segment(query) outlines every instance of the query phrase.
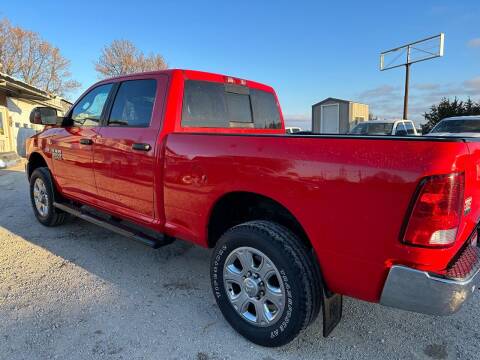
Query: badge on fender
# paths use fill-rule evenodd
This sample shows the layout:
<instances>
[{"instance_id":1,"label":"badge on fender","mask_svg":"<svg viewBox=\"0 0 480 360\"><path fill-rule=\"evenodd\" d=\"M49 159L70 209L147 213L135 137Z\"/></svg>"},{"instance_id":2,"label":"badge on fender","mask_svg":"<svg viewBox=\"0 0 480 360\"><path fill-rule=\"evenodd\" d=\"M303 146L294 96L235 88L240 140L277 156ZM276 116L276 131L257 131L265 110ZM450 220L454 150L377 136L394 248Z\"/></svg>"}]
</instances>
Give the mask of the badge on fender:
<instances>
[{"instance_id":1,"label":"badge on fender","mask_svg":"<svg viewBox=\"0 0 480 360\"><path fill-rule=\"evenodd\" d=\"M62 154L62 150L58 149L52 149L52 158L55 160L62 160L63 158Z\"/></svg>"}]
</instances>

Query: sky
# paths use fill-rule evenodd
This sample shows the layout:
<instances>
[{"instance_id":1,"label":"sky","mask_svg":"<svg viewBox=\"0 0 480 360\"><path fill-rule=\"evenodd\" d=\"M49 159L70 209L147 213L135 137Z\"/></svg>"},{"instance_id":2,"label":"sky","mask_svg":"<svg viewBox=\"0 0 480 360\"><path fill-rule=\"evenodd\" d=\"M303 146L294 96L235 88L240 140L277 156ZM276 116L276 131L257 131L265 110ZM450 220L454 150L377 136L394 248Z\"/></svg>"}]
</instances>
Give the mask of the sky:
<instances>
[{"instance_id":1,"label":"sky","mask_svg":"<svg viewBox=\"0 0 480 360\"><path fill-rule=\"evenodd\" d=\"M60 48L63 55L70 60L73 78L82 84L81 88L69 96L73 101L88 87L99 79L93 67L103 47L115 39L127 39L133 41L144 53L161 53L171 68L186 68L220 73L265 83L276 89L288 125L309 129L311 121L311 105L328 97L335 97L369 104L371 113L381 118L401 118L403 105L404 68L379 71L379 52L441 32L445 32L445 53L444 57L411 65L409 118L421 123L423 113L445 96L480 101L480 1L423 0L386 1L269 1L265 0L221 1L90 1L28 0L16 1L0 0L0 17L7 17L13 24L38 32L45 39Z\"/></svg>"}]
</instances>

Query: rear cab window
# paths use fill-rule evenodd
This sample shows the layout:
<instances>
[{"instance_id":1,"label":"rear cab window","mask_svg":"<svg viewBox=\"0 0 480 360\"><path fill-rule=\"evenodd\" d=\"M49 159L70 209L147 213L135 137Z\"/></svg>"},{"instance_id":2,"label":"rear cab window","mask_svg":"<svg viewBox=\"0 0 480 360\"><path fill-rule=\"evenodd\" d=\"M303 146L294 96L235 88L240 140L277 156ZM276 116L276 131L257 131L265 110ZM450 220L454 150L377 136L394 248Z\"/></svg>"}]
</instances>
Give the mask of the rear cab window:
<instances>
[{"instance_id":1,"label":"rear cab window","mask_svg":"<svg viewBox=\"0 0 480 360\"><path fill-rule=\"evenodd\" d=\"M187 79L184 82L184 87L182 107L181 126L184 131L193 130L200 128L207 133L209 129L215 129L224 132L273 132L283 133L283 123L277 100L273 92L249 86L243 80L243 84L211 81L207 80Z\"/></svg>"},{"instance_id":2,"label":"rear cab window","mask_svg":"<svg viewBox=\"0 0 480 360\"><path fill-rule=\"evenodd\" d=\"M368 130L367 133L369 135L391 135L394 123L386 123L380 122L376 123L375 121L372 121L367 123Z\"/></svg>"},{"instance_id":3,"label":"rear cab window","mask_svg":"<svg viewBox=\"0 0 480 360\"><path fill-rule=\"evenodd\" d=\"M410 122L405 122L405 127L408 135L415 135L415 130L413 124Z\"/></svg>"},{"instance_id":4,"label":"rear cab window","mask_svg":"<svg viewBox=\"0 0 480 360\"><path fill-rule=\"evenodd\" d=\"M400 122L396 125L396 129L395 132L398 133L400 131L404 131L406 132L407 130L405 126L405 123L401 121L402 122Z\"/></svg>"}]
</instances>

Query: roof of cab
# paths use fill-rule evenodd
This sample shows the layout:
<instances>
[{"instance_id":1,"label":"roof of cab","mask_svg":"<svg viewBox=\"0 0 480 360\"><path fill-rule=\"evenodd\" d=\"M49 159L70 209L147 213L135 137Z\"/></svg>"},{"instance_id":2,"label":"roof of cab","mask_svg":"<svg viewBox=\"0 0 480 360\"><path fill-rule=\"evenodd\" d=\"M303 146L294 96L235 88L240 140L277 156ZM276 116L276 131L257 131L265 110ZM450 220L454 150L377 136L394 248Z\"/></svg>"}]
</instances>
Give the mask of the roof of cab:
<instances>
[{"instance_id":1,"label":"roof of cab","mask_svg":"<svg viewBox=\"0 0 480 360\"><path fill-rule=\"evenodd\" d=\"M226 78L232 78L238 80L246 80L246 86L265 90L269 91L273 91L272 87L268 85L240 77L229 75L208 72L196 70L182 69L167 69L163 70L135 73L108 78L101 81L102 82L106 82L114 80L117 81L119 80L133 78L139 76L162 74L166 74L171 75L178 72L183 73L184 79L192 79L208 81L226 82Z\"/></svg>"}]
</instances>

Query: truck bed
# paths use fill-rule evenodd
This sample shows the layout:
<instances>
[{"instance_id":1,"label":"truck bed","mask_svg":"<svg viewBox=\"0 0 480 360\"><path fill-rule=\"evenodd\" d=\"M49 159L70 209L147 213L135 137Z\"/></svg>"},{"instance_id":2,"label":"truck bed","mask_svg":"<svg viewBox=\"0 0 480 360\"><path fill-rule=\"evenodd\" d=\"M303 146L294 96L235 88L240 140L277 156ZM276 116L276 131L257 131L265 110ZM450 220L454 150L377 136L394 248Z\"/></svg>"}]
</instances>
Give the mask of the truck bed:
<instances>
[{"instance_id":1,"label":"truck bed","mask_svg":"<svg viewBox=\"0 0 480 360\"><path fill-rule=\"evenodd\" d=\"M325 279L332 291L370 301L377 301L391 263L400 264L416 259L416 268L428 271L439 271L445 269L474 227L479 214L477 208L462 220L458 240L451 248L440 250L406 246L400 242L402 228L414 194L421 179L427 176L465 171L469 176L474 162L468 161L470 148L477 148L477 143L462 138L323 135L254 135L174 133L166 138L164 184L166 226L178 236L206 246L208 218L215 203L226 194L236 192L254 193L270 198L287 208L302 225L315 250ZM466 195L473 194L472 177L467 176ZM392 254L391 259L385 259L385 254Z\"/></svg>"}]
</instances>

